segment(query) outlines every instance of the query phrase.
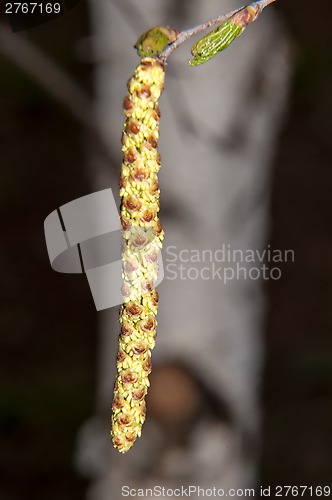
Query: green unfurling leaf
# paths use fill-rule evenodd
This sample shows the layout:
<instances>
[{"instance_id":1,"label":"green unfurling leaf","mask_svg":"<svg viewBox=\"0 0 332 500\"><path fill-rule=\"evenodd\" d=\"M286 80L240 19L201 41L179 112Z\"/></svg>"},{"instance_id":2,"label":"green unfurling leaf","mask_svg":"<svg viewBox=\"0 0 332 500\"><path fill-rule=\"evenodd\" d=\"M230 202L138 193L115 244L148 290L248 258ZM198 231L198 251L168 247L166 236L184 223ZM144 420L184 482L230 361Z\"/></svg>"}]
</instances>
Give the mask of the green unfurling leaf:
<instances>
[{"instance_id":1,"label":"green unfurling leaf","mask_svg":"<svg viewBox=\"0 0 332 500\"><path fill-rule=\"evenodd\" d=\"M206 35L192 46L191 52L194 57L193 59L189 61L189 65L196 66L205 63L221 51L226 49L230 44L232 42L243 33L245 27L238 25L231 21L227 21L217 28Z\"/></svg>"}]
</instances>

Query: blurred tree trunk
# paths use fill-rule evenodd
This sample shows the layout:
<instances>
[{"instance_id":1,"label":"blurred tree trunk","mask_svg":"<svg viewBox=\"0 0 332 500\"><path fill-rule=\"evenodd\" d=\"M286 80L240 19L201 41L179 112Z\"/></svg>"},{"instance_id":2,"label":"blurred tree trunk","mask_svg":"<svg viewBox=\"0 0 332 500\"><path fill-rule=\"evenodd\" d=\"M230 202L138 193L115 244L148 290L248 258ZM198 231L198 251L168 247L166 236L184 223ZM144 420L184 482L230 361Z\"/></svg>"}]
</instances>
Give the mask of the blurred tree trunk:
<instances>
[{"instance_id":1,"label":"blurred tree trunk","mask_svg":"<svg viewBox=\"0 0 332 500\"><path fill-rule=\"evenodd\" d=\"M166 76L166 89L161 101L161 136L159 141L162 163L160 175L161 195L161 219L166 235L164 250L165 279L159 288L160 306L157 345L153 353L152 387L142 436L126 456L119 456L107 438L108 415L111 409L118 332L117 308L100 313L99 385L97 393L96 417L83 428L80 437L78 464L82 471L94 479L89 495L94 500L117 498L122 485L130 484L134 488L165 484L169 488L195 483L201 487L246 488L254 486L259 447L260 409L259 404L262 357L261 335L264 306L261 280L235 279L225 284L219 279L172 279L167 267L170 262L169 246L178 255L181 250L252 249L262 251L266 244L270 190L270 166L285 106L289 68L287 42L271 8L228 50L207 64L195 69L188 66L190 43L183 46L170 58ZM96 71L95 78L97 114L101 127L108 133L110 148L117 164L111 166L91 156L98 190L114 185L121 162L122 101L126 91L126 83L138 62L133 45L140 34L153 25L170 25L177 29L184 29L241 5L219 0L204 0L124 1L94 0L90 2ZM182 414L175 409L176 393L188 411ZM187 267L212 267L210 262L192 264L188 262ZM216 267L233 267L234 262L215 263ZM241 267L262 267L255 263L242 262Z\"/></svg>"}]
</instances>

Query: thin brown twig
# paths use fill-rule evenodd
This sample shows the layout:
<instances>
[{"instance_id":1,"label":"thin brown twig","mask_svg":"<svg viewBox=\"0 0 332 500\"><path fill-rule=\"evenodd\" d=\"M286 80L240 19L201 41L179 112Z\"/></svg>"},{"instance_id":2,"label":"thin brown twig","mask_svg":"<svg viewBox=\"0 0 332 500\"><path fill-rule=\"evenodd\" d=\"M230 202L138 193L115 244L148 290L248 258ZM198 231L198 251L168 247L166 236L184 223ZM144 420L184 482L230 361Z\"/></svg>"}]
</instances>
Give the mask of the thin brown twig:
<instances>
[{"instance_id":1,"label":"thin brown twig","mask_svg":"<svg viewBox=\"0 0 332 500\"><path fill-rule=\"evenodd\" d=\"M169 56L183 43L193 36L200 32L205 30L208 28L217 24L221 24L231 18L246 7L245 6L230 12L224 15L219 16L213 19L189 29L181 32L177 39L164 50L160 57L162 59L166 61ZM264 8L278 0L260 0L249 5L257 10L257 16L261 13Z\"/></svg>"},{"instance_id":2,"label":"thin brown twig","mask_svg":"<svg viewBox=\"0 0 332 500\"><path fill-rule=\"evenodd\" d=\"M35 80L59 102L64 105L76 119L87 127L94 134L98 141L102 150L111 161L112 157L104 132L97 121L92 103L87 94L58 66L36 46L26 38L14 36L6 26L0 24L0 53L10 60L23 70ZM238 12L246 7L242 7L227 14L219 16L213 19L189 29L181 32L177 39L164 50L160 57L164 62L174 52L177 47L196 34L214 25L223 23L232 17ZM257 16L267 6L277 0L260 0L249 5L257 10Z\"/></svg>"}]
</instances>

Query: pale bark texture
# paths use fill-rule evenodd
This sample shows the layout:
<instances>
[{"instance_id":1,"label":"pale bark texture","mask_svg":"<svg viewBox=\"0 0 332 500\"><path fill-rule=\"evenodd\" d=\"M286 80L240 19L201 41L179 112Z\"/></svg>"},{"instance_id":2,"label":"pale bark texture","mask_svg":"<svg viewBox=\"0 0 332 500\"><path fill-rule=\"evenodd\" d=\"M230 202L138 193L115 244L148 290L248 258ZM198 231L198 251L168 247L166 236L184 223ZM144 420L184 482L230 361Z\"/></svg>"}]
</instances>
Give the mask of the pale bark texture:
<instances>
[{"instance_id":1,"label":"pale bark texture","mask_svg":"<svg viewBox=\"0 0 332 500\"><path fill-rule=\"evenodd\" d=\"M289 49L280 23L271 7L237 41L211 61L197 68L188 67L191 42L182 45L169 59L164 93L160 101L161 114L159 148L161 155L160 187L161 191L161 219L165 233L163 256L166 277L159 287L158 341L152 355L153 373L156 369L156 381L151 377L151 416L147 403L147 416L142 435L131 450L123 456L113 449L108 433L115 369L115 359L119 329L117 308L100 313L99 368L95 416L80 432L77 461L81 471L92 478L88 499L103 500L121 497L121 486L128 485L137 488L159 485L171 488L194 483L203 488L247 488L255 486L259 444L260 414L259 398L263 358L262 339L264 304L261 280L239 278L224 283L218 274L214 276L211 262L182 262L186 269L209 267L209 279L191 279L185 271L185 279L181 279L175 267L168 267L174 257L167 249L188 259L190 250L250 249L262 251L267 243L271 165L285 109L289 76ZM238 7L241 3L222 0L152 0L128 1L92 0L90 4L96 69L95 77L96 111L116 164L110 166L105 164L96 184L99 190L110 186L112 176L120 171L121 159L122 102L126 91L126 84L139 60L132 46L141 33L154 25L168 25L181 30ZM169 391L167 383L158 373L158 366L174 363L173 375L185 369L190 394L183 395L184 405L189 405L195 397L199 402L191 420L183 427L176 428L177 417L160 416L157 402L161 395L172 400L169 394L152 394L152 390ZM215 267L235 266L234 262L215 262ZM242 262L241 267L261 267L261 263Z\"/></svg>"}]
</instances>

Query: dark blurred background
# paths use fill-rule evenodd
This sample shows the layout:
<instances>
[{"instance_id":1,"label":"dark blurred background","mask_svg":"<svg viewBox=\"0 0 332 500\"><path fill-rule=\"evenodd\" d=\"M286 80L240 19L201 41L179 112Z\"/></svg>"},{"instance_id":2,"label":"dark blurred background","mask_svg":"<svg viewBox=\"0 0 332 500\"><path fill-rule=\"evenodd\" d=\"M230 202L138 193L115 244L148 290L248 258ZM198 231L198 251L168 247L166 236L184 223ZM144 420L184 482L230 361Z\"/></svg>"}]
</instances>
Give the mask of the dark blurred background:
<instances>
[{"instance_id":1,"label":"dark blurred background","mask_svg":"<svg viewBox=\"0 0 332 500\"><path fill-rule=\"evenodd\" d=\"M87 171L84 146L85 134L80 123L39 84L0 53L0 139L2 160L0 170L0 217L3 234L1 247L0 372L0 500L83 499L87 482L76 474L73 464L75 442L79 426L93 413L97 366L97 316L86 279L81 275L56 274L50 267L44 239L43 222L46 216L58 206L94 191ZM271 243L277 249L295 249L295 263L283 264L283 279L269 282L266 292L269 306L265 332L266 358L263 395L264 421L260 483L265 485L330 484L332 477L331 455L332 443L332 342L330 333L332 325L332 209L332 151L331 146L332 118L332 32L325 21L332 15L332 5L326 0L317 0L312 8L298 0L276 4L291 37L295 64L289 109L274 164L273 182ZM78 42L89 33L88 8L83 0L73 10L58 19L25 32L24 36L40 47L92 97L92 66L78 57ZM9 25L2 13L2 24Z\"/></svg>"}]
</instances>

